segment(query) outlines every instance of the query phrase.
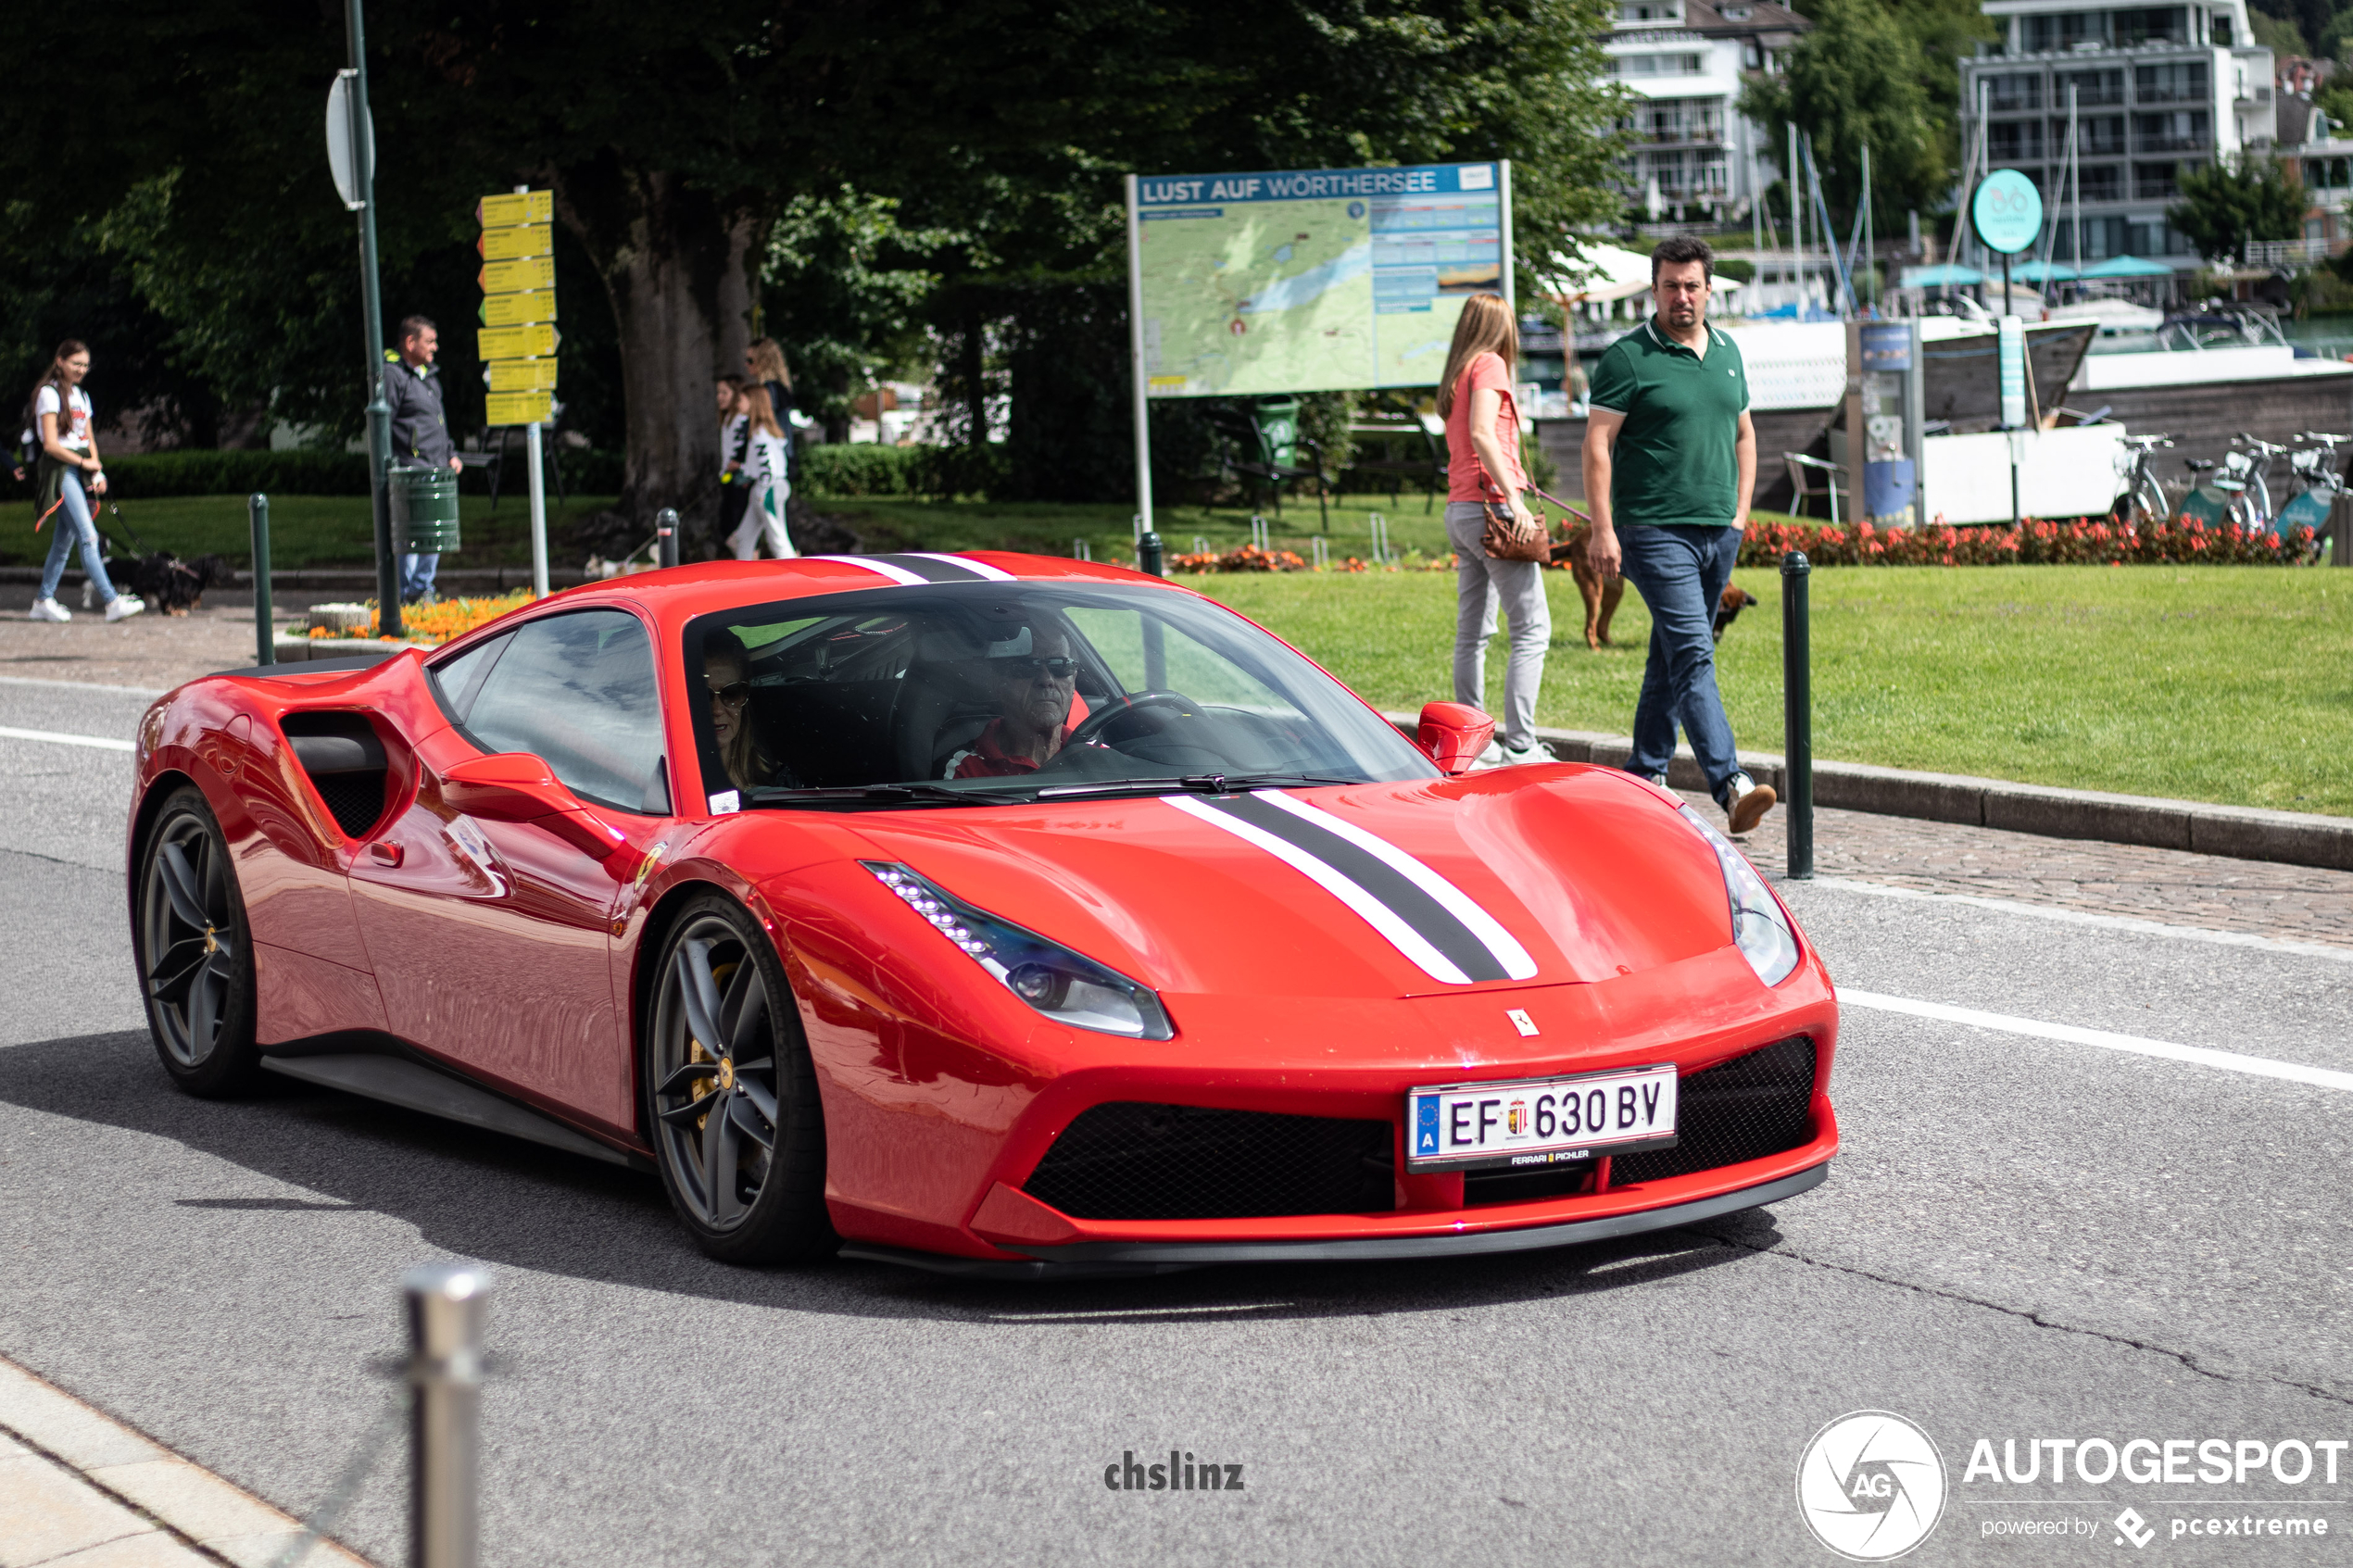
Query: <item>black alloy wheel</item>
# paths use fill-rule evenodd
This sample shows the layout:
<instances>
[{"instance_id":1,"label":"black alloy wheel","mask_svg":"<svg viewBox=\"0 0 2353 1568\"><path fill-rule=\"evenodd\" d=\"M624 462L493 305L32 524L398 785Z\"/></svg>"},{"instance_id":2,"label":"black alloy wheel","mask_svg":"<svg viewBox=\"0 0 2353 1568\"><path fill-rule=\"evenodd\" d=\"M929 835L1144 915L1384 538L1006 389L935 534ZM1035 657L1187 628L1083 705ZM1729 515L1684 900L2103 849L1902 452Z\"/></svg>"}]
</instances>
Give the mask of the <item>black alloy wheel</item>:
<instances>
[{"instance_id":1,"label":"black alloy wheel","mask_svg":"<svg viewBox=\"0 0 2353 1568\"><path fill-rule=\"evenodd\" d=\"M726 897L705 894L682 912L665 943L656 973L644 1054L648 1127L672 1205L701 1249L714 1258L738 1264L802 1260L828 1255L837 1244L824 1206L824 1144L815 1076L788 984L772 941L747 911Z\"/></svg>"},{"instance_id":2,"label":"black alloy wheel","mask_svg":"<svg viewBox=\"0 0 2353 1568\"><path fill-rule=\"evenodd\" d=\"M142 846L133 942L145 1008L159 1058L177 1086L205 1098L227 1096L251 1089L258 1075L259 1057L255 1033L255 969L242 898L226 843L199 789L186 785L169 797Z\"/></svg>"}]
</instances>

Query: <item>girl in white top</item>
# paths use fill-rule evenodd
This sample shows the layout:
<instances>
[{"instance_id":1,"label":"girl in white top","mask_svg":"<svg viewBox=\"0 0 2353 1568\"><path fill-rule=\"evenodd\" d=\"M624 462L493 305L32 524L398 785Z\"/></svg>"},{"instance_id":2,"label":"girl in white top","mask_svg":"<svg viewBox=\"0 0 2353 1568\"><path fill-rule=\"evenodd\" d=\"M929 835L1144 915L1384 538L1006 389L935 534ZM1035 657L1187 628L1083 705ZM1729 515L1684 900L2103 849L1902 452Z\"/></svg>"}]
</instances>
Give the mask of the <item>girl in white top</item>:
<instances>
[{"instance_id":1,"label":"girl in white top","mask_svg":"<svg viewBox=\"0 0 2353 1568\"><path fill-rule=\"evenodd\" d=\"M790 495L785 438L765 386L748 386L738 395L737 407L749 440L738 482L749 485L746 513L728 541L737 559L756 559L760 540L766 539L772 557L790 559L799 554L790 540L786 521L786 504Z\"/></svg>"},{"instance_id":2,"label":"girl in white top","mask_svg":"<svg viewBox=\"0 0 2353 1568\"><path fill-rule=\"evenodd\" d=\"M105 606L106 620L112 622L141 612L145 606L135 596L116 592L108 578L89 497L106 494L107 483L94 444L91 401L80 385L91 367L91 355L83 343L69 339L59 345L49 371L36 389L31 401L32 425L40 439L38 525L56 524L31 619L63 623L72 618L55 597L70 552L78 546L88 582Z\"/></svg>"}]
</instances>

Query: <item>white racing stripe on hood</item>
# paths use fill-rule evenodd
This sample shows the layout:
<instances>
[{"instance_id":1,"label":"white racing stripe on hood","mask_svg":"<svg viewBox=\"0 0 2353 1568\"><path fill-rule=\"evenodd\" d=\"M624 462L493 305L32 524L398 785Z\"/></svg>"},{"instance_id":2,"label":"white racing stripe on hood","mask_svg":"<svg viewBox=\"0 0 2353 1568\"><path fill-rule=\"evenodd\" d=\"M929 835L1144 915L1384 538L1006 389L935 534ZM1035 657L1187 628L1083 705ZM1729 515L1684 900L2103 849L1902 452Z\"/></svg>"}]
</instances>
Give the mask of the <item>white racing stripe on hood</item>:
<instances>
[{"instance_id":1,"label":"white racing stripe on hood","mask_svg":"<svg viewBox=\"0 0 2353 1568\"><path fill-rule=\"evenodd\" d=\"M1433 978L1454 985L1471 984L1470 977L1395 912L1351 879L1325 862L1252 825L1186 797L1162 797L1167 804L1277 857L1302 872L1356 912L1398 950Z\"/></svg>"},{"instance_id":2,"label":"white racing stripe on hood","mask_svg":"<svg viewBox=\"0 0 2353 1568\"><path fill-rule=\"evenodd\" d=\"M1355 824L1276 788L1258 792L1261 798L1343 838L1391 867L1462 922L1493 957L1512 980L1534 978L1539 965L1508 930L1465 893L1413 856Z\"/></svg>"},{"instance_id":3,"label":"white racing stripe on hood","mask_svg":"<svg viewBox=\"0 0 2353 1568\"><path fill-rule=\"evenodd\" d=\"M828 555L811 558L855 566L876 573L902 585L924 585L930 580L895 564L858 556Z\"/></svg>"},{"instance_id":4,"label":"white racing stripe on hood","mask_svg":"<svg viewBox=\"0 0 2353 1568\"><path fill-rule=\"evenodd\" d=\"M937 561L975 572L990 581L1010 582L1020 581L1014 575L994 567L965 557L930 552L909 552L919 558Z\"/></svg>"}]
</instances>

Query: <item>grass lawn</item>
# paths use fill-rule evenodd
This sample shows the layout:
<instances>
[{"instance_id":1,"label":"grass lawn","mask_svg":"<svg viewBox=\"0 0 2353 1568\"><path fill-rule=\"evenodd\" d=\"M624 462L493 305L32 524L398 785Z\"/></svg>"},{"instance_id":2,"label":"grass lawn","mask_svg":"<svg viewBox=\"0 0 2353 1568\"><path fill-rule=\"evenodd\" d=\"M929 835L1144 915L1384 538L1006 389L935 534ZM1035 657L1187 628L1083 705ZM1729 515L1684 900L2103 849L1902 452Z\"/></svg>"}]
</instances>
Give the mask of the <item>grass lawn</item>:
<instances>
[{"instance_id":1,"label":"grass lawn","mask_svg":"<svg viewBox=\"0 0 2353 1568\"><path fill-rule=\"evenodd\" d=\"M97 519L102 531L119 542L118 554L133 550L132 533L154 547L189 558L218 552L241 569L249 567L250 530L245 495L210 495L120 501L120 519L102 508ZM374 560L371 505L366 497L272 495L270 509L272 563L275 569L348 564L364 567ZM447 567L529 564L528 499L519 493L503 495L495 513L486 496L460 496L462 551L444 558ZM39 564L51 535L19 528L9 531L0 547L0 562ZM550 537L560 537L567 523L613 505L612 496L573 496L560 508L550 495L547 517Z\"/></svg>"},{"instance_id":2,"label":"grass lawn","mask_svg":"<svg viewBox=\"0 0 2353 1568\"><path fill-rule=\"evenodd\" d=\"M2080 787L2353 816L2353 572L2259 568L2021 567L1973 569L1836 569L1812 576L1815 751L1821 758ZM1449 574L1341 576L1215 574L1184 578L1299 644L1380 708L1403 710L1449 695L1453 596ZM1649 621L1638 593L1628 592L1613 629L1618 646L1594 653L1582 646L1582 603L1567 573L1546 573L1555 633L1539 710L1543 724L1627 733L1642 672ZM1782 745L1780 579L1770 571L1742 571L1734 579L1762 601L1743 613L1719 648L1719 679L1738 738L1759 750ZM1489 702L1501 701L1502 637L1489 655Z\"/></svg>"}]
</instances>

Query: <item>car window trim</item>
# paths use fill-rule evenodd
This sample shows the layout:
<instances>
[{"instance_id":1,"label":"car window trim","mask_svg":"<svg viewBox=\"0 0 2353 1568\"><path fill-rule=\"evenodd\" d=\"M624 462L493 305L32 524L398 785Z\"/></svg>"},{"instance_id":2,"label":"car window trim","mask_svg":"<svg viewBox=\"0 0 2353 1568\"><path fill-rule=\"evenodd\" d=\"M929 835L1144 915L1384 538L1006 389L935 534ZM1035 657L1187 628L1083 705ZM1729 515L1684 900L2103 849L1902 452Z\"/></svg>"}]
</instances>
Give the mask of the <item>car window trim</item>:
<instances>
[{"instance_id":1,"label":"car window trim","mask_svg":"<svg viewBox=\"0 0 2353 1568\"><path fill-rule=\"evenodd\" d=\"M660 641L655 625L633 605L616 600L573 606L533 616L508 629L503 637L510 648L515 636L533 625L567 616L601 612L620 612L636 620L645 632L652 659L660 742L656 764L663 771L671 800L673 817L677 815L678 794L674 781L675 771L669 754L667 705L662 688ZM568 784L563 786L587 806L648 821L662 821L668 819L644 810L642 795L636 803L625 805L582 794ZM441 695L437 680L427 683L453 730L484 756L500 755L452 713ZM492 671L504 657L503 650L493 663ZM486 686L490 672L485 672L483 684Z\"/></svg>"}]
</instances>

